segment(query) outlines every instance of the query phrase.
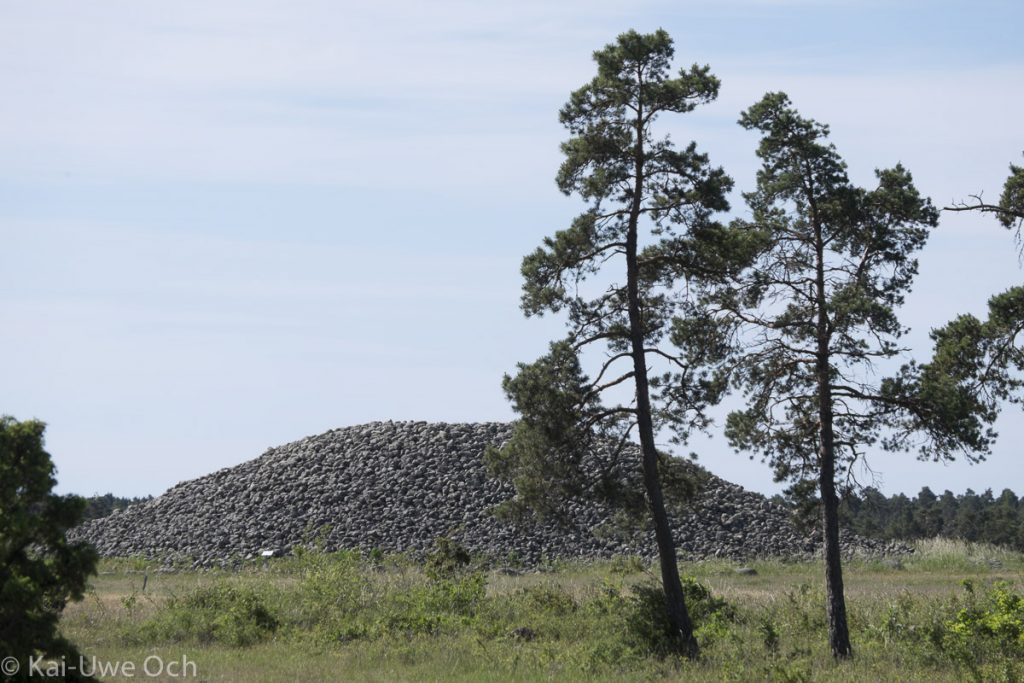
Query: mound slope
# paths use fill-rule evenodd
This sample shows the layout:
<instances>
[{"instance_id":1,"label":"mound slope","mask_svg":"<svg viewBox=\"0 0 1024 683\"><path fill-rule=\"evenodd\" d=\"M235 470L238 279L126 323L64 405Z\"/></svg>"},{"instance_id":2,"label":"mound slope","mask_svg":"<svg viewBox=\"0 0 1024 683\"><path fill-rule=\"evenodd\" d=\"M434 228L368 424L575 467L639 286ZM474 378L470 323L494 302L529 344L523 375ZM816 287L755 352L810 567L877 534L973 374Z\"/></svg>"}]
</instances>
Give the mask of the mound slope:
<instances>
[{"instance_id":1,"label":"mound slope","mask_svg":"<svg viewBox=\"0 0 1024 683\"><path fill-rule=\"evenodd\" d=\"M267 450L261 457L175 486L157 498L108 517L88 522L72 531L72 537L90 540L104 556L142 555L172 561L187 559L200 567L256 555L267 549L285 553L298 545L316 540L330 550L350 548L421 552L429 550L438 536L453 536L470 550L499 559L512 557L531 565L545 558L604 557L620 554L655 555L653 533L648 529L614 527L612 510L591 500L570 501L567 518L561 522L522 521L515 523L500 522L489 511L514 493L511 487L488 476L480 457L487 446L507 441L512 425L501 423L454 424L415 422L378 422L334 430ZM800 556L817 552L817 538L796 531L784 507L705 472L699 492L690 502L670 501L677 545L683 558L726 557L736 559L777 556ZM843 540L847 552L904 553L902 546L849 537Z\"/></svg>"}]
</instances>

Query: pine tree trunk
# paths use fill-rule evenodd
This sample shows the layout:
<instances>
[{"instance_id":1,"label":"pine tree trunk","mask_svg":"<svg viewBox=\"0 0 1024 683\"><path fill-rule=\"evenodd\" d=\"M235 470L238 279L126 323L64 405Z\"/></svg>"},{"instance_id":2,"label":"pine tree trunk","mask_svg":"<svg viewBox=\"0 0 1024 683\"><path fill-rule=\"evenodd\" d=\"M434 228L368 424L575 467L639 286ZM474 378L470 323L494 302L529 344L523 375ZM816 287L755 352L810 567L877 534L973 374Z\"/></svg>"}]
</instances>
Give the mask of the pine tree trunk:
<instances>
[{"instance_id":1,"label":"pine tree trunk","mask_svg":"<svg viewBox=\"0 0 1024 683\"><path fill-rule=\"evenodd\" d=\"M838 520L838 500L835 489L835 453L832 400L832 382L830 360L830 334L824 274L825 264L821 224L815 219L817 325L816 329L817 343L816 375L818 407L819 467L819 487L822 509L822 528L824 548L827 612L830 647L833 657L844 660L853 656L848 629L842 573ZM813 198L809 201L813 214L818 213Z\"/></svg>"},{"instance_id":2,"label":"pine tree trunk","mask_svg":"<svg viewBox=\"0 0 1024 683\"><path fill-rule=\"evenodd\" d=\"M676 558L676 551L668 515L665 507L658 466L658 459L654 436L642 332L638 315L634 325L633 297L631 293L630 315L637 402L637 425L641 442L643 473L647 500L653 519L659 555L661 574L669 622L673 632L678 637L681 654L689 658L696 658L700 652L686 606Z\"/></svg>"},{"instance_id":3,"label":"pine tree trunk","mask_svg":"<svg viewBox=\"0 0 1024 683\"><path fill-rule=\"evenodd\" d=\"M675 546L661 486L650 401L645 350L644 328L639 295L638 238L638 225L643 187L643 158L642 109L637 116L637 141L635 153L635 186L626 239L628 313L636 392L636 407L637 425L641 445L643 474L647 500L653 520L659 555L662 582L666 600L667 615L673 634L677 639L680 653L693 660L699 656L698 645L686 606L677 563Z\"/></svg>"},{"instance_id":4,"label":"pine tree trunk","mask_svg":"<svg viewBox=\"0 0 1024 683\"><path fill-rule=\"evenodd\" d=\"M823 457L820 472L820 491L822 507L822 526L824 547L827 611L830 647L833 657L841 660L853 657L847 621L839 539L838 510L838 500L835 489L834 476L834 453L830 453L828 457Z\"/></svg>"},{"instance_id":5,"label":"pine tree trunk","mask_svg":"<svg viewBox=\"0 0 1024 683\"><path fill-rule=\"evenodd\" d=\"M669 622L673 632L679 640L680 652L693 660L699 656L699 648L686 606L676 558L676 551L669 520L664 502L658 469L657 456L648 405L647 416L641 412L638 399L638 427L640 431L644 479L648 501L654 524L659 556L661 574Z\"/></svg>"}]
</instances>

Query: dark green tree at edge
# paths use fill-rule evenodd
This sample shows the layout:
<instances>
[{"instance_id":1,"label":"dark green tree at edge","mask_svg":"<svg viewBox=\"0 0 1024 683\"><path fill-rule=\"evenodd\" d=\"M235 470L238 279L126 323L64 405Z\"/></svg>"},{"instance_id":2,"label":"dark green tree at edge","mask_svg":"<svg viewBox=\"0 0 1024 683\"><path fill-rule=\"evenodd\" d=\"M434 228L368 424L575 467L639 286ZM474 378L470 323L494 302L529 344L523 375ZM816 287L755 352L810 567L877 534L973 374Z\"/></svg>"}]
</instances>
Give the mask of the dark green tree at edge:
<instances>
[{"instance_id":1,"label":"dark green tree at edge","mask_svg":"<svg viewBox=\"0 0 1024 683\"><path fill-rule=\"evenodd\" d=\"M784 93L770 93L741 115L741 126L761 133L756 191L744 195L753 215L749 221L735 221L760 240L761 250L746 271L710 296L724 327L731 326L737 355L728 361L733 380L746 396L746 408L728 415L725 434L735 448L760 454L773 468L777 480L791 482L795 497L818 498L824 547L828 636L834 658L853 656L847 620L839 536L839 488L856 486L857 466L872 445L889 451L918 450L923 458L946 460L961 454L971 460L982 459L994 435L989 426L996 416L996 404L977 390L989 388L980 359L959 355L939 338L937 355L928 365L906 364L893 378L877 379L877 364L908 352L898 342L905 330L896 316L917 272L916 255L937 223L937 211L914 187L910 173L901 166L876 172L877 186L869 190L852 185L835 147L827 141L828 127L800 116Z\"/></svg>"},{"instance_id":2,"label":"dark green tree at edge","mask_svg":"<svg viewBox=\"0 0 1024 683\"><path fill-rule=\"evenodd\" d=\"M56 624L67 601L81 599L89 576L94 573L98 557L92 547L84 543L68 543L66 532L81 520L85 500L75 496L60 496L51 492L55 484L53 463L43 446L44 423L32 420L20 422L4 415L0 420L0 655L16 657L21 669L15 676L5 676L3 680L30 680L29 657L64 658L69 664L64 681L94 680L80 674L69 665L78 663L78 651L58 633Z\"/></svg>"},{"instance_id":3,"label":"dark green tree at edge","mask_svg":"<svg viewBox=\"0 0 1024 683\"><path fill-rule=\"evenodd\" d=\"M953 212L976 211L995 214L996 218L1005 228L1015 230L1015 236L1020 246L1021 243L1021 229L1024 224L1024 168L1010 164L1010 173L1003 187L1003 191L997 204L989 204L983 201L981 194L971 195L971 202L960 202L942 209Z\"/></svg>"},{"instance_id":4,"label":"dark green tree at edge","mask_svg":"<svg viewBox=\"0 0 1024 683\"><path fill-rule=\"evenodd\" d=\"M990 404L1005 401L1020 404L1024 403L1021 391L1024 386L1024 351L1019 340L1024 329L1024 286L1016 286L989 298L987 319L981 320L970 314L961 315L931 334L937 343L936 355L944 357L947 363L955 362L976 368L971 377L983 399ZM1023 259L1024 251L1021 230L1024 225L1024 167L1011 165L998 204L985 204L980 194L972 196L973 203L961 202L953 206L944 207L945 212L976 211L994 214L1001 226L1013 231Z\"/></svg>"},{"instance_id":5,"label":"dark green tree at edge","mask_svg":"<svg viewBox=\"0 0 1024 683\"><path fill-rule=\"evenodd\" d=\"M718 350L715 336L688 296L685 285L700 279L719 279L743 257L744 245L731 239L732 232L711 219L714 213L729 208L725 196L733 182L692 144L678 150L667 137L656 136L654 125L660 115L685 113L716 98L720 82L703 65L671 73L673 44L666 31L643 35L632 30L593 55L599 74L573 94L559 114L571 137L561 146L565 157L557 176L557 185L565 195L577 194L590 205L567 229L559 231L523 261L524 290L521 304L526 316L560 313L567 315L568 336L552 343L547 354L533 363L519 365L515 377L506 376L503 386L520 418L509 443L486 454L491 471L515 484L517 495L512 505L539 511L554 507L557 501L586 489L598 494L608 481L587 481L585 461L603 452L602 471L613 471L627 444L639 438L645 501L654 526L669 624L680 653L693 658L699 654L679 577L675 547L663 494L663 471L668 462L656 451L655 434L668 427L680 443L692 429L706 427L705 407L718 401L726 383L705 369ZM596 368L591 375L583 370L587 360Z\"/></svg>"}]
</instances>

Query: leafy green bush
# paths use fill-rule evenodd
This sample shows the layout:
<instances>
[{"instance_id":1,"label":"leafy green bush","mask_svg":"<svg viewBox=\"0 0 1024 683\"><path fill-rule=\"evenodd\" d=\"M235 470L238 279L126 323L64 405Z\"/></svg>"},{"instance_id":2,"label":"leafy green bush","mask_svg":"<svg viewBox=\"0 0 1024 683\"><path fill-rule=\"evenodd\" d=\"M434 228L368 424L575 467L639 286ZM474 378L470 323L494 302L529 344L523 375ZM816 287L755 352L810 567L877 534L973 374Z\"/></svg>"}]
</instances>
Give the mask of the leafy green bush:
<instances>
[{"instance_id":1,"label":"leafy green bush","mask_svg":"<svg viewBox=\"0 0 1024 683\"><path fill-rule=\"evenodd\" d=\"M621 654L642 657L650 655L663 657L677 651L676 642L668 620L664 592L659 584L636 584L627 591L613 584L606 584L601 592L587 607L621 623L620 636L625 649ZM736 609L723 599L714 596L705 585L690 577L683 577L682 582L687 608L693 620L697 637L707 641L717 638L736 617Z\"/></svg>"},{"instance_id":2,"label":"leafy green bush","mask_svg":"<svg viewBox=\"0 0 1024 683\"><path fill-rule=\"evenodd\" d=\"M473 623L485 602L486 578L483 574L467 572L457 546L442 543L440 552L444 559L437 558L431 563L416 565L403 556L364 557L357 551L324 552L313 550L303 552L294 560L300 581L280 596L284 621L290 627L288 635L325 644L390 636L430 635Z\"/></svg>"},{"instance_id":3,"label":"leafy green bush","mask_svg":"<svg viewBox=\"0 0 1024 683\"><path fill-rule=\"evenodd\" d=\"M379 633L408 636L426 634L434 634L449 626L470 625L477 615L484 601L486 592L486 577L479 572L449 579L434 580L424 585L416 585L404 590L387 592L379 606L379 613L375 614L373 629Z\"/></svg>"},{"instance_id":4,"label":"leafy green bush","mask_svg":"<svg viewBox=\"0 0 1024 683\"><path fill-rule=\"evenodd\" d=\"M635 644L657 656L664 656L676 651L675 643L668 620L664 593L659 585L641 585L634 588L627 615L629 630ZM709 588L690 577L683 577L682 582L686 604L695 627L695 632L700 639L706 642L723 635L729 622L735 619L735 609L723 599L713 596Z\"/></svg>"},{"instance_id":5,"label":"leafy green bush","mask_svg":"<svg viewBox=\"0 0 1024 683\"><path fill-rule=\"evenodd\" d=\"M1010 677L1018 679L1024 672L1024 596L1006 582L997 582L979 599L971 582L965 580L964 585L967 592L966 604L957 612L956 616L945 623L945 631L940 645L943 651L956 662L966 667L977 680L986 678L985 672L992 665L998 663L1016 662L1016 674Z\"/></svg>"},{"instance_id":6,"label":"leafy green bush","mask_svg":"<svg viewBox=\"0 0 1024 683\"><path fill-rule=\"evenodd\" d=\"M297 599L292 606L295 613L293 619L294 625L302 629L312 630L317 640L332 642L352 640L366 635L367 625L363 613L363 606L371 586L364 571L360 554L356 551L343 551L332 553L312 551L303 554L301 559Z\"/></svg>"},{"instance_id":7,"label":"leafy green bush","mask_svg":"<svg viewBox=\"0 0 1024 683\"><path fill-rule=\"evenodd\" d=\"M357 552L344 551L335 553L309 553L304 556L301 569L299 588L301 605L305 610L304 614L316 620L325 612L334 613L341 611L356 609L367 586L367 582L363 572L361 558Z\"/></svg>"},{"instance_id":8,"label":"leafy green bush","mask_svg":"<svg viewBox=\"0 0 1024 683\"><path fill-rule=\"evenodd\" d=\"M252 590L224 583L197 588L184 596L170 598L155 614L138 628L138 642L165 641L192 641L205 644L214 642L236 646L247 646L261 641L274 634L280 623L278 617L267 608L259 594Z\"/></svg>"},{"instance_id":9,"label":"leafy green bush","mask_svg":"<svg viewBox=\"0 0 1024 683\"><path fill-rule=\"evenodd\" d=\"M684 594L687 602L687 606L691 616L698 625L703 621L713 618L719 618L729 621L735 620L737 612L735 607L724 599L713 595L709 588L692 577L683 577L682 582Z\"/></svg>"}]
</instances>

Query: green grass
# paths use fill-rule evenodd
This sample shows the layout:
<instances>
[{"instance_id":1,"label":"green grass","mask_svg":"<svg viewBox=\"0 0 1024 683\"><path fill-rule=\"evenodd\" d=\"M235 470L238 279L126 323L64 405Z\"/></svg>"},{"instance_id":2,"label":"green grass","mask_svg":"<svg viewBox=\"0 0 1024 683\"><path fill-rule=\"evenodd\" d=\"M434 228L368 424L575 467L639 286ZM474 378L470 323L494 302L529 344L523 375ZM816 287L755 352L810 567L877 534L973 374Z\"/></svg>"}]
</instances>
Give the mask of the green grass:
<instances>
[{"instance_id":1,"label":"green grass","mask_svg":"<svg viewBox=\"0 0 1024 683\"><path fill-rule=\"evenodd\" d=\"M846 565L846 586L855 660L837 664L830 659L826 643L822 568L818 563L754 562L755 575L738 574L736 564L720 561L681 564L704 657L688 663L665 653L655 571L634 559L584 563L558 563L544 571L511 575L497 571L435 570L404 557L362 558L352 553L318 554L253 563L234 571L156 573L141 559L105 560L84 601L67 607L61 629L86 655L102 661L134 661L138 667L149 656L194 662L201 681L292 681L301 680L402 681L901 681L1024 680L1024 556L995 548L931 540L898 566L872 560L853 560ZM168 674L146 680L182 680Z\"/></svg>"}]
</instances>

